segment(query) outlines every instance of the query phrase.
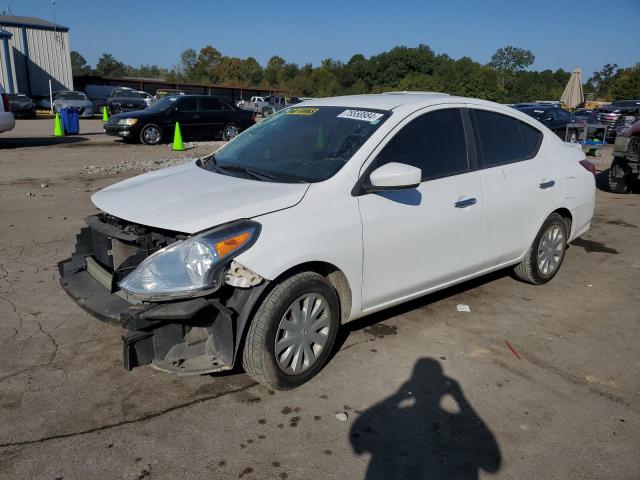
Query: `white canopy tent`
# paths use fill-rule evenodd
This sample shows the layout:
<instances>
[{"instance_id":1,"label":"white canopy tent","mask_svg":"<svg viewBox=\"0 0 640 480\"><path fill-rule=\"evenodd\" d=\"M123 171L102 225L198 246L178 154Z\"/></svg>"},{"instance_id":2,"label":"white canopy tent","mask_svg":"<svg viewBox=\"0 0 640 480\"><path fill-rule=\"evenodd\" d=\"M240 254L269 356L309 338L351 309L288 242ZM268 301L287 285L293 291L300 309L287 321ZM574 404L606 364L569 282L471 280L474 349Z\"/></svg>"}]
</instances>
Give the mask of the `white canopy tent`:
<instances>
[{"instance_id":1,"label":"white canopy tent","mask_svg":"<svg viewBox=\"0 0 640 480\"><path fill-rule=\"evenodd\" d=\"M565 106L572 109L584 102L584 96L583 92L581 70L580 68L576 68L572 73L570 78L560 98L561 103Z\"/></svg>"}]
</instances>

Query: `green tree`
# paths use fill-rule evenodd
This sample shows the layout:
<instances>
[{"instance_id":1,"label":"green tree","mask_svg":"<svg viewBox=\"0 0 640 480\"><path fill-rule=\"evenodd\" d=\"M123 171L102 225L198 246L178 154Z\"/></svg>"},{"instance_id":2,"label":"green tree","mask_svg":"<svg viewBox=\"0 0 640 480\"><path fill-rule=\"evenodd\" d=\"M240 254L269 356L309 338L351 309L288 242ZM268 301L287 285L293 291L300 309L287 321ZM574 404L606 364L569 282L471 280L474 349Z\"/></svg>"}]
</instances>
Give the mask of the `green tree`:
<instances>
[{"instance_id":1,"label":"green tree","mask_svg":"<svg viewBox=\"0 0 640 480\"><path fill-rule=\"evenodd\" d=\"M115 59L111 54L107 53L103 53L97 62L95 71L97 75L104 76L125 76L129 74L132 68Z\"/></svg>"},{"instance_id":2,"label":"green tree","mask_svg":"<svg viewBox=\"0 0 640 480\"><path fill-rule=\"evenodd\" d=\"M275 55L268 60L267 65L265 69L263 78L266 85L271 88L277 88L281 83L284 78L284 70L286 62L282 57Z\"/></svg>"},{"instance_id":3,"label":"green tree","mask_svg":"<svg viewBox=\"0 0 640 480\"><path fill-rule=\"evenodd\" d=\"M72 73L74 75L86 75L91 73L92 71L86 60L79 52L75 51L71 51L70 55L71 59Z\"/></svg>"},{"instance_id":4,"label":"green tree","mask_svg":"<svg viewBox=\"0 0 640 480\"><path fill-rule=\"evenodd\" d=\"M521 71L533 64L535 60L535 56L531 51L511 46L507 46L497 50L492 56L488 66L498 72L500 82L503 87L507 87L508 83L512 80L516 73Z\"/></svg>"},{"instance_id":5,"label":"green tree","mask_svg":"<svg viewBox=\"0 0 640 480\"><path fill-rule=\"evenodd\" d=\"M619 70L611 80L609 85L608 96L613 100L638 99L640 98L640 62L633 67Z\"/></svg>"},{"instance_id":6,"label":"green tree","mask_svg":"<svg viewBox=\"0 0 640 480\"><path fill-rule=\"evenodd\" d=\"M192 81L197 80L198 75L197 71L198 53L193 49L190 48L183 51L180 55L180 63L179 67L180 71L184 76L186 80Z\"/></svg>"},{"instance_id":7,"label":"green tree","mask_svg":"<svg viewBox=\"0 0 640 480\"><path fill-rule=\"evenodd\" d=\"M593 76L589 78L588 83L591 84L597 95L601 97L608 97L609 90L614 77L619 73L618 65L614 63L615 64L607 64L599 71L593 72Z\"/></svg>"}]
</instances>

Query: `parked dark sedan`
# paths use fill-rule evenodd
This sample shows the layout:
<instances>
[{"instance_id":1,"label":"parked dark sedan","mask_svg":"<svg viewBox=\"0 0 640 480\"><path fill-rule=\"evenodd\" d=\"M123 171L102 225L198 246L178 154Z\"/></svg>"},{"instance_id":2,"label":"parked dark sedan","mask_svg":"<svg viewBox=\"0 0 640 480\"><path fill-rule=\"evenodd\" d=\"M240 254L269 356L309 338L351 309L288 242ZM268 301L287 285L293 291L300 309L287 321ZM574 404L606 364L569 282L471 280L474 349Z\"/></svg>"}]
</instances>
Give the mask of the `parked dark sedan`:
<instances>
[{"instance_id":1,"label":"parked dark sedan","mask_svg":"<svg viewBox=\"0 0 640 480\"><path fill-rule=\"evenodd\" d=\"M137 91L126 88L115 88L107 99L107 106L110 114L115 114L123 112L134 111L140 110L146 108L147 104L143 96Z\"/></svg>"},{"instance_id":2,"label":"parked dark sedan","mask_svg":"<svg viewBox=\"0 0 640 480\"><path fill-rule=\"evenodd\" d=\"M217 138L221 136L223 140L229 140L245 129L255 124L255 113L237 108L225 100L212 96L200 95L166 96L144 110L130 112L113 115L104 126L105 134L118 136L130 141L139 141L145 144L158 144L164 141L172 141L176 122L180 123L183 139L212 138Z\"/></svg>"},{"instance_id":3,"label":"parked dark sedan","mask_svg":"<svg viewBox=\"0 0 640 480\"><path fill-rule=\"evenodd\" d=\"M20 118L36 118L36 106L32 99L28 96L24 94L19 93L17 94L7 94L9 101L10 106L13 113L15 117Z\"/></svg>"},{"instance_id":4,"label":"parked dark sedan","mask_svg":"<svg viewBox=\"0 0 640 480\"><path fill-rule=\"evenodd\" d=\"M521 108L520 111L536 119L542 123L557 134L560 138L565 139L566 125L573 122L573 118L570 112L560 108L544 106Z\"/></svg>"}]
</instances>

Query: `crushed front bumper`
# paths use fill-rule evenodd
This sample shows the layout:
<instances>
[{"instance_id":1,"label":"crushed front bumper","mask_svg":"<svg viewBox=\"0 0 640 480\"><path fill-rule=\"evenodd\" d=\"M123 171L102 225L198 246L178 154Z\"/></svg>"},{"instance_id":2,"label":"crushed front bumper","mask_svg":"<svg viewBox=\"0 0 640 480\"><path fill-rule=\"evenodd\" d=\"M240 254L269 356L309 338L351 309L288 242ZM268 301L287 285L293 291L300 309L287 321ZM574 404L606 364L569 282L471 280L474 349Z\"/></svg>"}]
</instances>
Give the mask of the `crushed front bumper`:
<instances>
[{"instance_id":1,"label":"crushed front bumper","mask_svg":"<svg viewBox=\"0 0 640 480\"><path fill-rule=\"evenodd\" d=\"M77 237L76 250L71 258L58 263L61 285L71 298L83 309L104 322L119 326L127 330L123 337L123 364L127 370L151 363L156 368L174 373L193 374L209 373L233 368L243 333L253 306L266 286L266 282L256 287L243 289L225 286L210 296L170 302L140 302L114 287L117 270L111 271L105 267L105 253L95 250L104 249L110 253L123 248L119 245L127 236L98 223L95 217L90 217L87 222L90 226L83 229ZM134 258L140 254L131 249L129 258Z\"/></svg>"}]
</instances>

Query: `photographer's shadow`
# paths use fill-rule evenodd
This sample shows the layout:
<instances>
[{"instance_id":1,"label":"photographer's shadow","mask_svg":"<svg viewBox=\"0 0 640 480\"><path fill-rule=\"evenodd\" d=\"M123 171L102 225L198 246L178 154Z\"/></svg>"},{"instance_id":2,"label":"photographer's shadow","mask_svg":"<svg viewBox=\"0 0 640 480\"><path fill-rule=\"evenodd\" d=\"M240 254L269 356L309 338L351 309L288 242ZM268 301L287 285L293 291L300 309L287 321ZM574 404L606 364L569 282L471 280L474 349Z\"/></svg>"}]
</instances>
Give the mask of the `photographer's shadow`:
<instances>
[{"instance_id":1,"label":"photographer's shadow","mask_svg":"<svg viewBox=\"0 0 640 480\"><path fill-rule=\"evenodd\" d=\"M500 448L493 434L467 401L458 383L445 375L439 362L430 358L423 358L416 363L412 376L396 393L362 413L353 425L350 437L353 449L358 454L369 452L371 456L365 480L416 479L478 480L480 470L493 474L499 470L501 462Z\"/></svg>"}]
</instances>

